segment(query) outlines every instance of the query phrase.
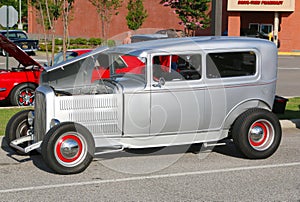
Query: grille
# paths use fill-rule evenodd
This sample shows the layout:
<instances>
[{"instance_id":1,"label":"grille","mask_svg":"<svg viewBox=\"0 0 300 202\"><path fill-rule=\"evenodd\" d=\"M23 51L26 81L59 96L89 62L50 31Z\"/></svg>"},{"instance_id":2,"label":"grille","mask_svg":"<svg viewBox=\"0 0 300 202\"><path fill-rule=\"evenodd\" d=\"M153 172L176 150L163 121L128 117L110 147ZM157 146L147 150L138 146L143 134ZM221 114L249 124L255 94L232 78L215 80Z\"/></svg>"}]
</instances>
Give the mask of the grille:
<instances>
[{"instance_id":1,"label":"grille","mask_svg":"<svg viewBox=\"0 0 300 202\"><path fill-rule=\"evenodd\" d=\"M35 97L35 113L34 132L34 141L37 142L43 140L44 134L45 136L46 126L46 102L45 95L42 93L37 91Z\"/></svg>"},{"instance_id":2,"label":"grille","mask_svg":"<svg viewBox=\"0 0 300 202\"><path fill-rule=\"evenodd\" d=\"M115 136L121 134L121 125L122 111L121 106L119 103L123 97L115 95L104 95L94 96L84 95L82 96L73 96L75 97L67 96L57 97L59 105L57 107L56 115L60 120L65 121L70 121L79 123L83 125L89 129L94 136Z\"/></svg>"}]
</instances>

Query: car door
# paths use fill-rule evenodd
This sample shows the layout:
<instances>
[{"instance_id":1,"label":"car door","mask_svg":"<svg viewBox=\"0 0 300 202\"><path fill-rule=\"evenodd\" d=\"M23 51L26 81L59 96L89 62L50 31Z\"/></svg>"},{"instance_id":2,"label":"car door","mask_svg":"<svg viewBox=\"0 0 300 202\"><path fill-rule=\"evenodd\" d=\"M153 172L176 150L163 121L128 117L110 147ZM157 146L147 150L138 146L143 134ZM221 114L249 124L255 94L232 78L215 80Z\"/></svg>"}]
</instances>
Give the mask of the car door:
<instances>
[{"instance_id":1,"label":"car door","mask_svg":"<svg viewBox=\"0 0 300 202\"><path fill-rule=\"evenodd\" d=\"M150 135L171 135L193 133L199 132L203 128L204 100L205 90L201 76L202 72L201 63L201 54L187 54L183 55L175 56L179 58L176 62L169 58L170 62L166 62L162 57L168 57L172 58L176 55L166 56L157 55L152 57L153 64L152 65L151 93L150 100L151 114ZM198 63L192 67L192 56L198 57ZM164 70L159 70L161 75L155 71L159 68Z\"/></svg>"}]
</instances>

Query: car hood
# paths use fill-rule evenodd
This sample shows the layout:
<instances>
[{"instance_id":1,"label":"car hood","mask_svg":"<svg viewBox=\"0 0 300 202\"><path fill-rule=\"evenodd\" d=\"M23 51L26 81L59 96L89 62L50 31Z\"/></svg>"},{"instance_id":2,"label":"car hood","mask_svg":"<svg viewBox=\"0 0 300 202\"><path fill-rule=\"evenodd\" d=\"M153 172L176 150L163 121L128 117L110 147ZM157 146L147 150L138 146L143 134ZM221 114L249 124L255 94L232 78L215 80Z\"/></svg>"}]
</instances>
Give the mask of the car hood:
<instances>
[{"instance_id":1,"label":"car hood","mask_svg":"<svg viewBox=\"0 0 300 202\"><path fill-rule=\"evenodd\" d=\"M9 55L13 57L21 64L25 67L30 66L37 66L41 68L43 67L40 64L34 60L27 54L23 51L17 46L9 40L4 36L0 34L0 48L6 51Z\"/></svg>"}]
</instances>

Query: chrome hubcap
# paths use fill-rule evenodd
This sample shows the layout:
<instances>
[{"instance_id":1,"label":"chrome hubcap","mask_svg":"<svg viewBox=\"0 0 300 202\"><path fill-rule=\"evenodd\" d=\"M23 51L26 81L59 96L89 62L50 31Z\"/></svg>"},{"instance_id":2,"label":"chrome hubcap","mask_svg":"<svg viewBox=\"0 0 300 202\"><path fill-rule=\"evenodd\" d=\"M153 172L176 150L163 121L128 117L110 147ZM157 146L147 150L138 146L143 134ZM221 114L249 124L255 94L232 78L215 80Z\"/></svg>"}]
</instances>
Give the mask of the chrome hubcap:
<instances>
[{"instance_id":1,"label":"chrome hubcap","mask_svg":"<svg viewBox=\"0 0 300 202\"><path fill-rule=\"evenodd\" d=\"M77 155L79 151L79 147L78 143L74 140L72 139L68 139L63 142L61 146L60 151L63 157L68 159L73 158Z\"/></svg>"},{"instance_id":2,"label":"chrome hubcap","mask_svg":"<svg viewBox=\"0 0 300 202\"><path fill-rule=\"evenodd\" d=\"M73 167L80 164L84 159L87 154L87 144L84 138L81 134L74 132L64 133L56 142L55 145L55 149L54 153L57 161L62 165L68 167Z\"/></svg>"},{"instance_id":3,"label":"chrome hubcap","mask_svg":"<svg viewBox=\"0 0 300 202\"><path fill-rule=\"evenodd\" d=\"M252 128L250 132L250 136L251 140L255 142L259 142L263 137L264 136L264 132L262 128L258 126L257 126L253 128Z\"/></svg>"}]
</instances>

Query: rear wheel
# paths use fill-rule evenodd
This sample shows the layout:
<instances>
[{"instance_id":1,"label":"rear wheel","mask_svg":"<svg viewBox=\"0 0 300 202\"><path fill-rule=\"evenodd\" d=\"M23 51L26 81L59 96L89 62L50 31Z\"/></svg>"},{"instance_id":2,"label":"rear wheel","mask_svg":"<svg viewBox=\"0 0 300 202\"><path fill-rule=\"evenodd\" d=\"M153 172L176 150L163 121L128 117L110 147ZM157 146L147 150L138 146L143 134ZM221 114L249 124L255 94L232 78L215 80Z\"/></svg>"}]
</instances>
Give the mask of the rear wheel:
<instances>
[{"instance_id":1,"label":"rear wheel","mask_svg":"<svg viewBox=\"0 0 300 202\"><path fill-rule=\"evenodd\" d=\"M28 83L24 83L26 84L21 84L15 87L12 91L10 95L10 101L12 105L17 106L32 106L34 103L35 90L36 86L34 84Z\"/></svg>"},{"instance_id":2,"label":"rear wheel","mask_svg":"<svg viewBox=\"0 0 300 202\"><path fill-rule=\"evenodd\" d=\"M27 133L29 129L29 125L27 120L28 114L31 110L25 110L17 113L13 116L11 118L8 123L6 127L5 136L5 138L8 144L12 141L27 135ZM20 146L24 148L29 145L27 144L29 143L22 143ZM18 154L24 154L24 153L18 150L14 149Z\"/></svg>"},{"instance_id":3,"label":"rear wheel","mask_svg":"<svg viewBox=\"0 0 300 202\"><path fill-rule=\"evenodd\" d=\"M41 146L42 150L42 154L43 158L48 166L53 170L58 173L63 174L72 174L79 173L83 171L88 167L92 160L94 155L95 149L94 139L89 131L84 127L82 125L70 122L66 122L55 126L49 130L44 139Z\"/></svg>"},{"instance_id":4,"label":"rear wheel","mask_svg":"<svg viewBox=\"0 0 300 202\"><path fill-rule=\"evenodd\" d=\"M259 159L266 158L272 155L277 149L280 143L282 133L280 123L276 115L269 111L262 109L254 108L256 109L250 109L245 112L238 117L233 126L232 133L233 140L237 148L247 157L251 159Z\"/></svg>"}]
</instances>

